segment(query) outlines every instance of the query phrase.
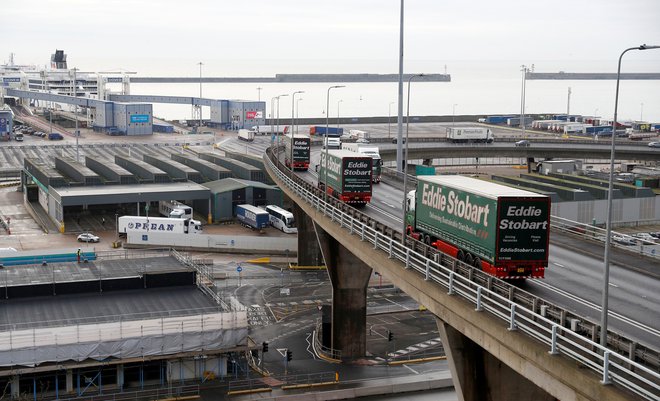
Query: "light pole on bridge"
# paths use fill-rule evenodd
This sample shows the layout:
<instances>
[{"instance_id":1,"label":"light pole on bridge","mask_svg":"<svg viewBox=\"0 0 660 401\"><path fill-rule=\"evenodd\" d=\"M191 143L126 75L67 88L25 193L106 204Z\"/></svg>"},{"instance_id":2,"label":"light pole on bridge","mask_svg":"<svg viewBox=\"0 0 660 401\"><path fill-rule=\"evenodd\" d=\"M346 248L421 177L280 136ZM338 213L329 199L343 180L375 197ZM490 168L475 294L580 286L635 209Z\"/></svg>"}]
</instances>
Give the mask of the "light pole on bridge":
<instances>
[{"instance_id":1,"label":"light pole on bridge","mask_svg":"<svg viewBox=\"0 0 660 401\"><path fill-rule=\"evenodd\" d=\"M327 144L329 125L329 100L330 90L333 89L346 87L343 85L335 85L328 88L327 92L326 101L326 128L324 141L325 145L324 160L324 201L327 202L327 181L328 173L327 175L328 153L328 142Z\"/></svg>"},{"instance_id":2,"label":"light pole on bridge","mask_svg":"<svg viewBox=\"0 0 660 401\"><path fill-rule=\"evenodd\" d=\"M407 174L408 148L409 120L410 98L410 88L411 82L413 78L422 77L424 76L423 72L422 74L411 75L408 81L407 98L406 126L405 147L405 151L403 155L403 173L404 177L403 186L403 197L402 206L403 214L402 218L403 222L402 241L402 245L406 246L405 245L406 234L407 224L406 217L406 213L407 187L406 189L408 172Z\"/></svg>"},{"instance_id":3,"label":"light pole on bridge","mask_svg":"<svg viewBox=\"0 0 660 401\"><path fill-rule=\"evenodd\" d=\"M605 242L602 299L600 345L607 348L608 305L609 278L610 258L610 250L612 214L613 182L614 171L615 145L618 105L619 88L622 58L626 52L633 50L639 50L660 49L660 46L648 46L644 44L637 47L626 48L621 54L618 61L617 80L616 85L614 115L612 130L610 164L606 219L606 235Z\"/></svg>"}]
</instances>

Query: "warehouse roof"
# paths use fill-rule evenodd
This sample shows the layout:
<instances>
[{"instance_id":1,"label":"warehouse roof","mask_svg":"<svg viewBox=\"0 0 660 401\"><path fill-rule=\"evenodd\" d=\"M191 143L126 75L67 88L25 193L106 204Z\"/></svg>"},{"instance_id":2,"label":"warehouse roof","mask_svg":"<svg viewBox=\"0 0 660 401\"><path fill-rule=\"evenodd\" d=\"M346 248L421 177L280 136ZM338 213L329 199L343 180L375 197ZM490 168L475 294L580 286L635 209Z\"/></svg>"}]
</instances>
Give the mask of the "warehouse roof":
<instances>
[{"instance_id":1,"label":"warehouse roof","mask_svg":"<svg viewBox=\"0 0 660 401\"><path fill-rule=\"evenodd\" d=\"M203 186L208 188L211 193L217 193L226 192L249 187L258 188L278 190L277 186L269 185L260 182L240 179L234 178L227 178L219 180L213 181L202 184Z\"/></svg>"},{"instance_id":2,"label":"warehouse roof","mask_svg":"<svg viewBox=\"0 0 660 401\"><path fill-rule=\"evenodd\" d=\"M144 202L175 199L180 200L209 200L210 192L208 188L199 184L191 182L185 183L168 183L125 185L111 185L88 187L49 188L50 195L64 206L73 206L85 204L89 205L121 203Z\"/></svg>"}]
</instances>

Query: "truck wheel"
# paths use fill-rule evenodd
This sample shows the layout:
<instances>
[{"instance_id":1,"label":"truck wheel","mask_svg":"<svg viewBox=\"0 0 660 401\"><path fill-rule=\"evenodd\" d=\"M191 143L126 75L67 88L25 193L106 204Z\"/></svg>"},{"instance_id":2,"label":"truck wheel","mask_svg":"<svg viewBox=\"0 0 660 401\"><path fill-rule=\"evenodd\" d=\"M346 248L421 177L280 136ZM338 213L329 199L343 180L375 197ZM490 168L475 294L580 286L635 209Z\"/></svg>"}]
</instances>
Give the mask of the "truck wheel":
<instances>
[{"instance_id":1,"label":"truck wheel","mask_svg":"<svg viewBox=\"0 0 660 401\"><path fill-rule=\"evenodd\" d=\"M425 235L424 239L424 243L429 246L430 246L431 242L431 238L430 235Z\"/></svg>"},{"instance_id":2,"label":"truck wheel","mask_svg":"<svg viewBox=\"0 0 660 401\"><path fill-rule=\"evenodd\" d=\"M463 250L458 250L456 258L460 261L463 262L465 258L465 254L464 254Z\"/></svg>"},{"instance_id":3,"label":"truck wheel","mask_svg":"<svg viewBox=\"0 0 660 401\"><path fill-rule=\"evenodd\" d=\"M475 257L473 263L472 262L473 267L479 270L482 270L482 263L480 258L479 257Z\"/></svg>"},{"instance_id":4,"label":"truck wheel","mask_svg":"<svg viewBox=\"0 0 660 401\"><path fill-rule=\"evenodd\" d=\"M468 252L465 256L465 263L469 265L472 265L474 260L472 255L469 253Z\"/></svg>"}]
</instances>

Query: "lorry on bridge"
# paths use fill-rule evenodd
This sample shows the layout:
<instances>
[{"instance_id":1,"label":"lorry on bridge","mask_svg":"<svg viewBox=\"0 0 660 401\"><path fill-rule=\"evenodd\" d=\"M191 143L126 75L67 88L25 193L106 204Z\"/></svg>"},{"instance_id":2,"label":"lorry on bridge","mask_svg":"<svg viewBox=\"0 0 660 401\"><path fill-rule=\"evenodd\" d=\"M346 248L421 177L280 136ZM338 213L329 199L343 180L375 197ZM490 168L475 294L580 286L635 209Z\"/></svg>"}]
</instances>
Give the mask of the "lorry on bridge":
<instances>
[{"instance_id":1,"label":"lorry on bridge","mask_svg":"<svg viewBox=\"0 0 660 401\"><path fill-rule=\"evenodd\" d=\"M481 143L492 143L494 140L494 136L492 132L489 128L481 127L446 127L446 137L449 142L456 143L466 143L470 142Z\"/></svg>"},{"instance_id":2,"label":"lorry on bridge","mask_svg":"<svg viewBox=\"0 0 660 401\"><path fill-rule=\"evenodd\" d=\"M307 171L310 163L310 158L311 140L309 135L301 134L287 134L283 140L285 147L285 165L290 168L293 166L293 169ZM292 141L293 143L293 150L292 147Z\"/></svg>"},{"instance_id":3,"label":"lorry on bridge","mask_svg":"<svg viewBox=\"0 0 660 401\"><path fill-rule=\"evenodd\" d=\"M268 134L283 135L287 134L289 131L289 126L285 125L265 125L261 126L254 126L249 130L255 132L255 134L266 135Z\"/></svg>"},{"instance_id":4,"label":"lorry on bridge","mask_svg":"<svg viewBox=\"0 0 660 401\"><path fill-rule=\"evenodd\" d=\"M406 194L406 235L423 242L467 264L499 278L510 279L543 278L548 262L548 249L550 229L550 198L547 196L469 177L453 176L418 176L417 189Z\"/></svg>"},{"instance_id":5,"label":"lorry on bridge","mask_svg":"<svg viewBox=\"0 0 660 401\"><path fill-rule=\"evenodd\" d=\"M360 155L350 151L342 150L327 150L321 153L320 163L318 167L318 187L330 195L346 203L356 206L364 206L371 201L372 193L372 169L373 161L372 156ZM326 167L326 154L327 156L327 170Z\"/></svg>"},{"instance_id":6,"label":"lorry on bridge","mask_svg":"<svg viewBox=\"0 0 660 401\"><path fill-rule=\"evenodd\" d=\"M135 231L145 233L153 232L160 233L187 234L198 234L202 232L202 227L200 221L187 218L173 218L142 216L120 216L118 220L117 230L120 235L124 235L131 231Z\"/></svg>"},{"instance_id":7,"label":"lorry on bridge","mask_svg":"<svg viewBox=\"0 0 660 401\"><path fill-rule=\"evenodd\" d=\"M342 149L358 153L364 155L369 156L373 159L372 170L372 183L380 183L381 179L383 162L381 157L379 153L379 148L376 146L366 144L352 143L342 143Z\"/></svg>"},{"instance_id":8,"label":"lorry on bridge","mask_svg":"<svg viewBox=\"0 0 660 401\"><path fill-rule=\"evenodd\" d=\"M270 217L269 213L265 210L255 206L248 204L242 204L236 206L236 216L240 223L245 226L254 229L260 230L267 227L270 222Z\"/></svg>"}]
</instances>

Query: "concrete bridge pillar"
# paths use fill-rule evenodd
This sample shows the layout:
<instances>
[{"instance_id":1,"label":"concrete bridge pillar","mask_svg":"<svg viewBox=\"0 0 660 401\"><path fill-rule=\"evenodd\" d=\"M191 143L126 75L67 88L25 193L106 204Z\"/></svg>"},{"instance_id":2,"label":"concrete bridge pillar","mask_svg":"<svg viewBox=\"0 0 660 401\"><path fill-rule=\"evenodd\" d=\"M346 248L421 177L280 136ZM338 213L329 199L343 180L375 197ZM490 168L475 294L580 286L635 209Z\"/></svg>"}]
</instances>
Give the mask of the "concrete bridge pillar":
<instances>
[{"instance_id":1,"label":"concrete bridge pillar","mask_svg":"<svg viewBox=\"0 0 660 401\"><path fill-rule=\"evenodd\" d=\"M524 400L555 401L556 399L496 358L470 339L440 319L436 318L438 329L447 357L457 396L459 401L470 401L487 400L491 401Z\"/></svg>"},{"instance_id":2,"label":"concrete bridge pillar","mask_svg":"<svg viewBox=\"0 0 660 401\"><path fill-rule=\"evenodd\" d=\"M11 398L14 399L18 399L20 396L20 378L17 374L16 376L14 376L10 379L11 391Z\"/></svg>"},{"instance_id":3,"label":"concrete bridge pillar","mask_svg":"<svg viewBox=\"0 0 660 401\"><path fill-rule=\"evenodd\" d=\"M334 238L326 233L320 226L316 225L316 232L321 249L332 285L333 289L332 322L332 349L341 350L341 356L343 360L363 357L366 355L366 293L372 269L348 250Z\"/></svg>"},{"instance_id":4,"label":"concrete bridge pillar","mask_svg":"<svg viewBox=\"0 0 660 401\"><path fill-rule=\"evenodd\" d=\"M319 244L316 240L316 235L313 221L295 202L292 209L298 230L298 248L297 252L298 264L300 266L319 266L323 264L323 258Z\"/></svg>"}]
</instances>

